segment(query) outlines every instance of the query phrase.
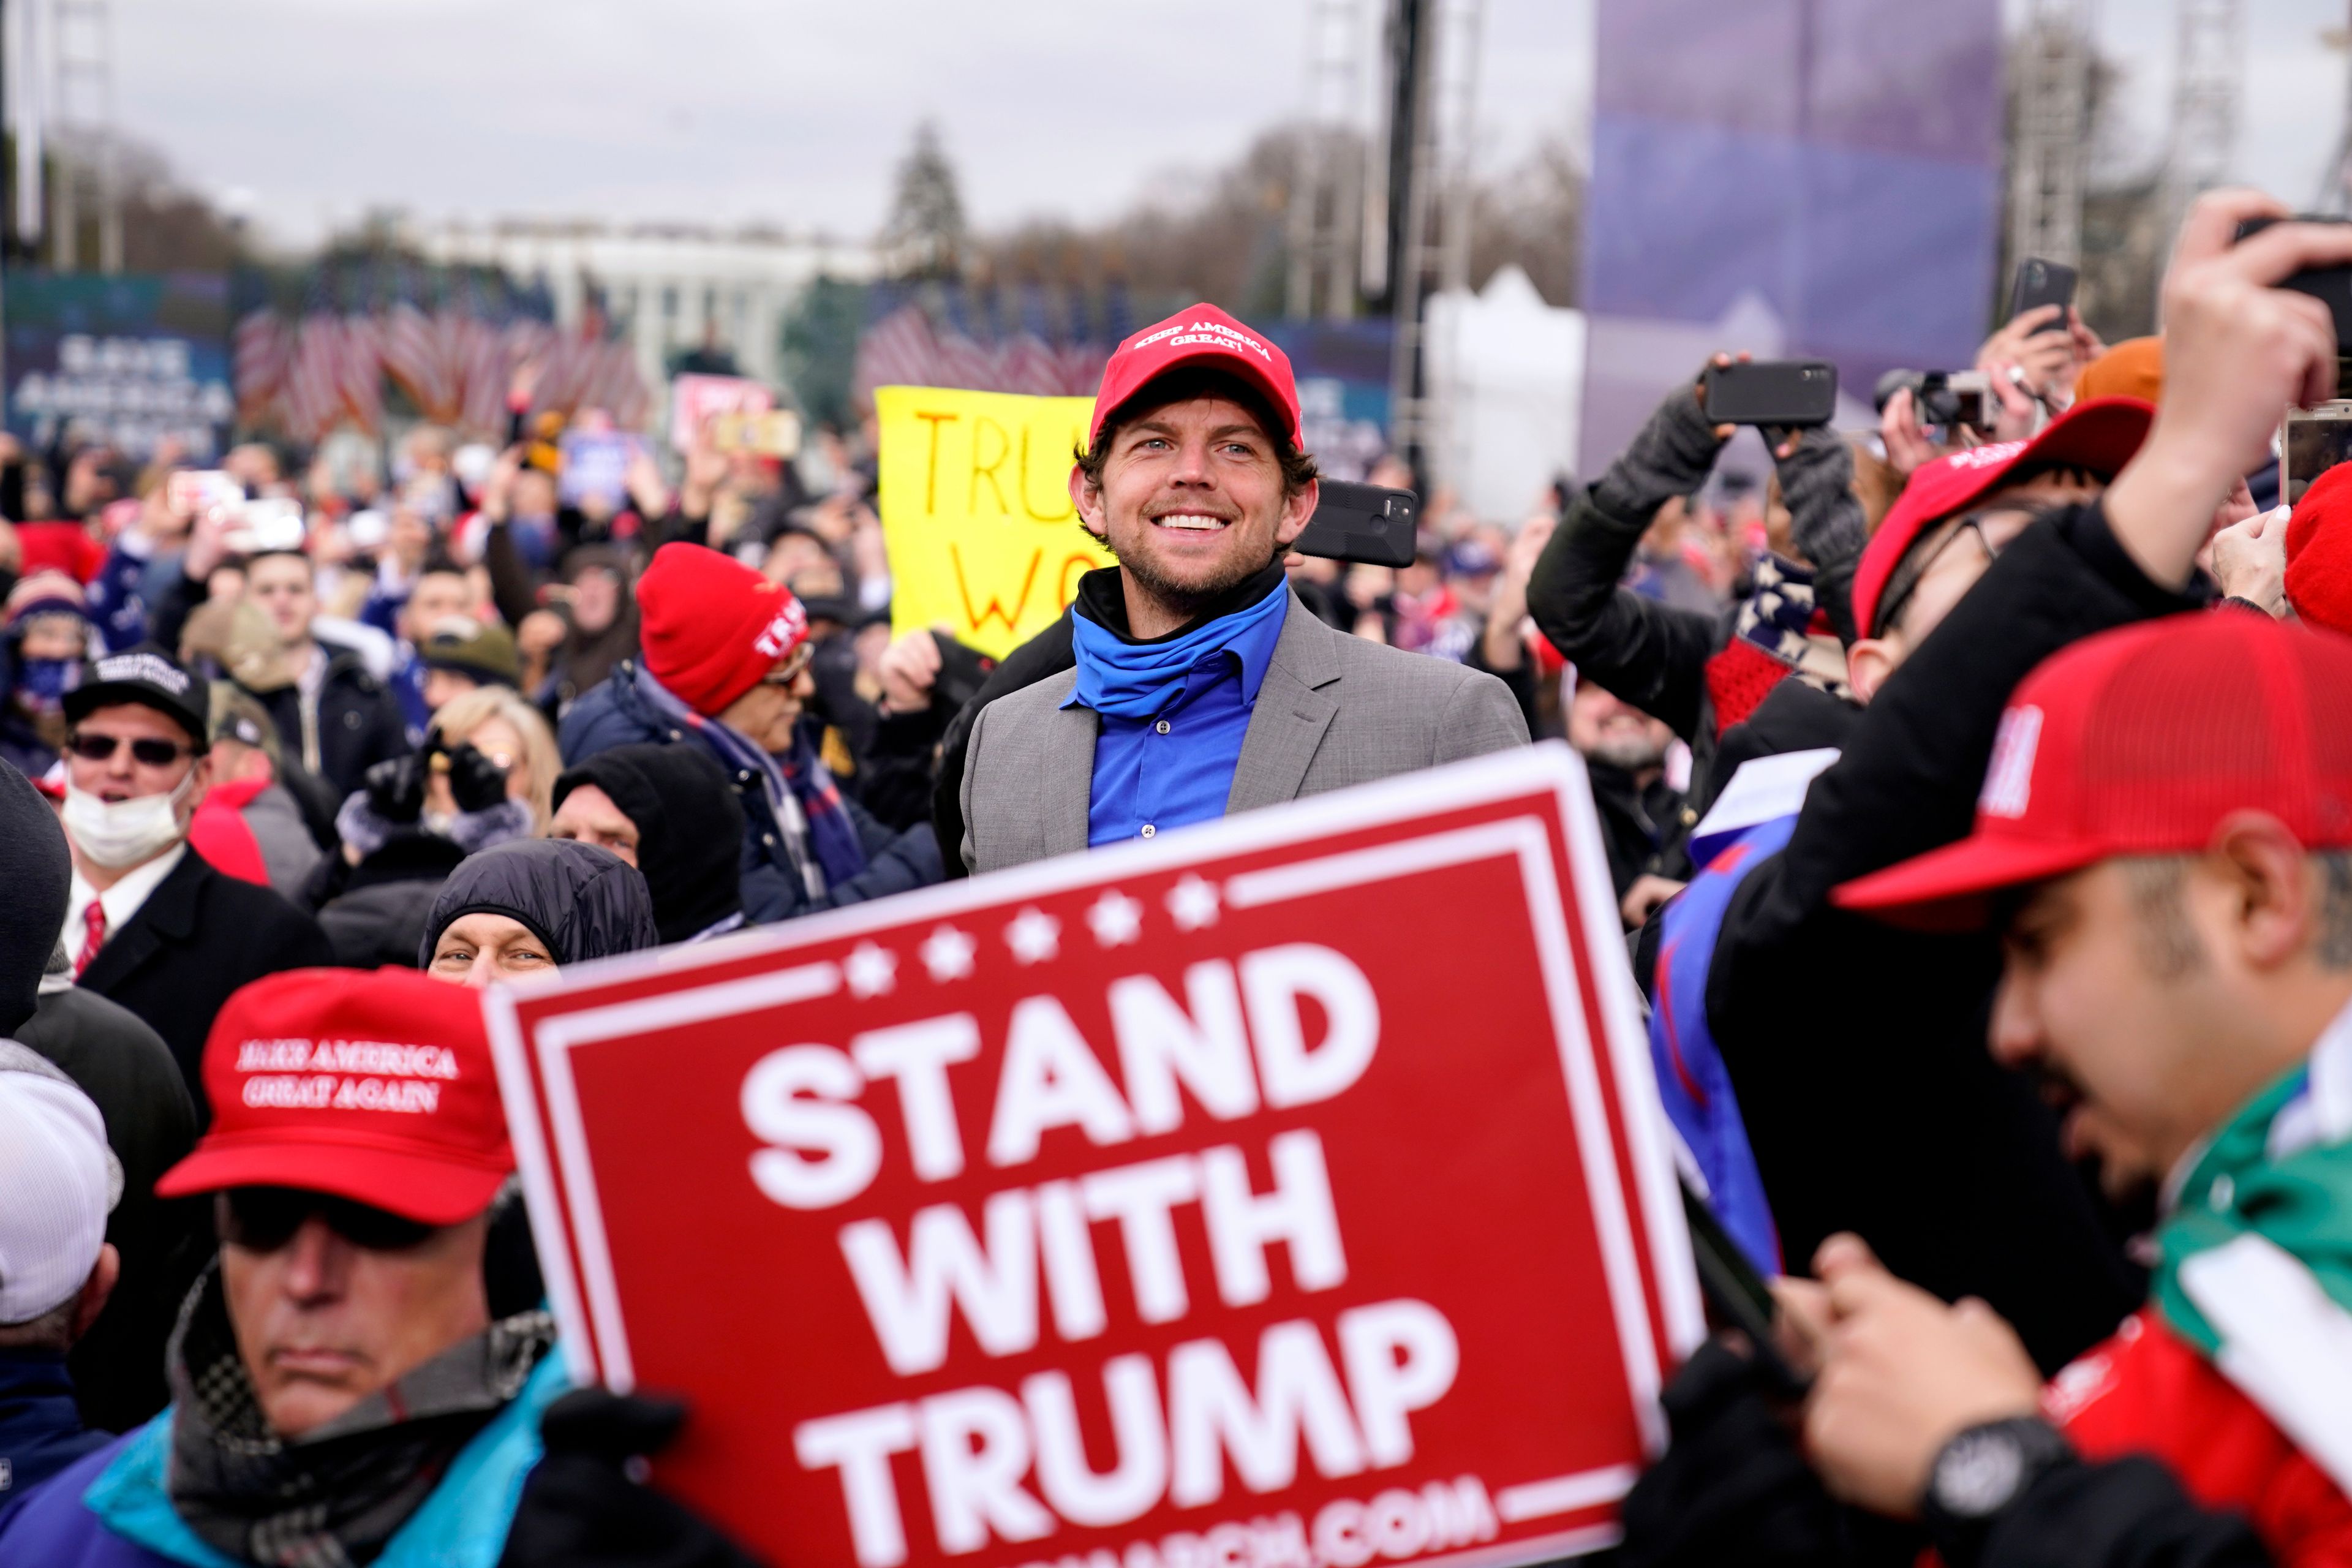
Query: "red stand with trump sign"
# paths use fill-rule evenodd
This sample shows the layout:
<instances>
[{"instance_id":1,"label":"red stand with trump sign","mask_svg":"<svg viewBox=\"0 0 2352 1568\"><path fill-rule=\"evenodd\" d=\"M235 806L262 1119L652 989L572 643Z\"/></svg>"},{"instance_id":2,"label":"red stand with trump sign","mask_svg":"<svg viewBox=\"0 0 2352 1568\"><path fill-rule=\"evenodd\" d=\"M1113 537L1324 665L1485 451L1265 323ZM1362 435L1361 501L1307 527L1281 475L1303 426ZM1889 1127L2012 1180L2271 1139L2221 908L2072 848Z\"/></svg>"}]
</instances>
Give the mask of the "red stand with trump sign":
<instances>
[{"instance_id":1,"label":"red stand with trump sign","mask_svg":"<svg viewBox=\"0 0 2352 1568\"><path fill-rule=\"evenodd\" d=\"M1481 760L708 943L590 966L487 998L515 1146L572 1372L583 1380L683 1394L693 1415L655 1479L778 1563L1349 1568L1375 1562L1537 1563L1613 1540L1616 1505L1660 1437L1661 1376L1704 1331L1669 1150L1581 765L1556 744Z\"/></svg>"}]
</instances>

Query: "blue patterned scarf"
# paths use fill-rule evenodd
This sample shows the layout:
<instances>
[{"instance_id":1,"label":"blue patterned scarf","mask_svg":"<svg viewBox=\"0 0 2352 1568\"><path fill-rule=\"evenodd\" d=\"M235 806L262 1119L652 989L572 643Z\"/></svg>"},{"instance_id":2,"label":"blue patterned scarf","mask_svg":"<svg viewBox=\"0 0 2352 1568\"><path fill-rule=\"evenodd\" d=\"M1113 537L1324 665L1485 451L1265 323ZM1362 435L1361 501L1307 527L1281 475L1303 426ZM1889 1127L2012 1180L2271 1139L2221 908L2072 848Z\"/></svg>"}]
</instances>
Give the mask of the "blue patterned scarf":
<instances>
[{"instance_id":1,"label":"blue patterned scarf","mask_svg":"<svg viewBox=\"0 0 2352 1568\"><path fill-rule=\"evenodd\" d=\"M760 776L790 861L812 900L825 897L830 888L863 873L868 868L866 854L833 778L804 735L796 734L792 751L782 757L771 753L723 721L695 712L640 665L635 671L635 686L647 701L667 718L697 731L731 771L753 771Z\"/></svg>"}]
</instances>

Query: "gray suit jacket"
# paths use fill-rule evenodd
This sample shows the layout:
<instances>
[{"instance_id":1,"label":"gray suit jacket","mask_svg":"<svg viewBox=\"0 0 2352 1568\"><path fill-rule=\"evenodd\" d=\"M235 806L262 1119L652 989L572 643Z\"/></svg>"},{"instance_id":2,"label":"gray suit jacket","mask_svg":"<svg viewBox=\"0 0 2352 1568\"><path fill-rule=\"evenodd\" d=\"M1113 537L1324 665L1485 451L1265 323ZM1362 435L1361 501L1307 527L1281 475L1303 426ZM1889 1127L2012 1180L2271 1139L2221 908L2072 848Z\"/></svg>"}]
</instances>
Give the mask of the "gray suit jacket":
<instances>
[{"instance_id":1,"label":"gray suit jacket","mask_svg":"<svg viewBox=\"0 0 2352 1568\"><path fill-rule=\"evenodd\" d=\"M1401 651L1339 632L1318 618L1294 595L1248 725L1225 809L1229 815L1527 743L1526 721L1507 688L1494 676L1435 658ZM998 699L981 712L972 727L961 795L966 829L960 851L975 874L1087 848L1092 766L1099 720L1090 709L1063 706L1076 686L1073 668Z\"/></svg>"}]
</instances>

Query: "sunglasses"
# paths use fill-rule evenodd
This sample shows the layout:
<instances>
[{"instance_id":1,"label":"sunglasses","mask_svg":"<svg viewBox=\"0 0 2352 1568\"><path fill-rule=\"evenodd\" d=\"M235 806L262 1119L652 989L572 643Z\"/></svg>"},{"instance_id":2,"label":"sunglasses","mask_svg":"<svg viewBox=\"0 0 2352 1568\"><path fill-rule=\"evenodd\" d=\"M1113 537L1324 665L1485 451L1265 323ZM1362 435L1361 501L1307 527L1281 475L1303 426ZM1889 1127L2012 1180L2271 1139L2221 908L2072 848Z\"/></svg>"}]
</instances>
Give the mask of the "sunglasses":
<instances>
[{"instance_id":1,"label":"sunglasses","mask_svg":"<svg viewBox=\"0 0 2352 1568\"><path fill-rule=\"evenodd\" d=\"M235 1188L226 1192L226 1222L222 1227L223 1240L250 1251L268 1253L282 1249L314 1214L348 1244L371 1251L384 1252L410 1249L425 1242L436 1227L351 1200L299 1189L257 1186Z\"/></svg>"},{"instance_id":2,"label":"sunglasses","mask_svg":"<svg viewBox=\"0 0 2352 1568\"><path fill-rule=\"evenodd\" d=\"M66 747L76 758L93 763L109 763L123 744L129 744L133 758L140 764L158 768L169 766L191 753L194 748L164 739L151 737L129 738L79 731L68 738Z\"/></svg>"},{"instance_id":3,"label":"sunglasses","mask_svg":"<svg viewBox=\"0 0 2352 1568\"><path fill-rule=\"evenodd\" d=\"M762 684L787 687L793 684L809 667L813 659L814 650L813 646L804 642L762 679Z\"/></svg>"}]
</instances>

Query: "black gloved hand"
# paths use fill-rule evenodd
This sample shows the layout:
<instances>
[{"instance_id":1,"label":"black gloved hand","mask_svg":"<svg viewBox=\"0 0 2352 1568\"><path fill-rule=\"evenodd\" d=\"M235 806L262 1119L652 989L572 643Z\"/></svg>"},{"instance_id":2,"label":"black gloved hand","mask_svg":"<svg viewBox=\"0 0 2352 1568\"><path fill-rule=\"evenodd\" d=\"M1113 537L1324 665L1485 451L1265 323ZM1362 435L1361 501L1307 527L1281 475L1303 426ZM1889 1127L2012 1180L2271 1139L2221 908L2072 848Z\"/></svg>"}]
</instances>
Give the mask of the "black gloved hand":
<instances>
[{"instance_id":1,"label":"black gloved hand","mask_svg":"<svg viewBox=\"0 0 2352 1568\"><path fill-rule=\"evenodd\" d=\"M1643 428L1592 489L1593 502L1604 512L1625 522L1647 524L1653 514L1670 498L1693 494L1705 483L1727 438L1717 438L1696 394L1696 377L1672 389Z\"/></svg>"},{"instance_id":2,"label":"black gloved hand","mask_svg":"<svg viewBox=\"0 0 2352 1568\"><path fill-rule=\"evenodd\" d=\"M760 1568L760 1562L686 1506L630 1479L624 1467L627 1458L656 1453L674 1439L688 1413L684 1403L656 1396L618 1395L598 1387L566 1394L547 1409L541 1423L546 1455L528 1475L499 1568Z\"/></svg>"},{"instance_id":3,"label":"black gloved hand","mask_svg":"<svg viewBox=\"0 0 2352 1568\"><path fill-rule=\"evenodd\" d=\"M369 811L386 823L403 825L417 822L425 799L425 764L419 755L412 753L373 764L362 776Z\"/></svg>"},{"instance_id":4,"label":"black gloved hand","mask_svg":"<svg viewBox=\"0 0 2352 1568\"><path fill-rule=\"evenodd\" d=\"M457 810L468 814L488 809L507 799L507 772L469 742L461 742L441 753L446 758L446 773Z\"/></svg>"},{"instance_id":5,"label":"black gloved hand","mask_svg":"<svg viewBox=\"0 0 2352 1568\"><path fill-rule=\"evenodd\" d=\"M1625 1501L1622 1517L1625 1534L1615 1568L1769 1568L1838 1564L1850 1561L1843 1520L1765 1395L1766 1377L1754 1361L1711 1339L1677 1373L1662 1396L1673 1436L1667 1452L1642 1478Z\"/></svg>"}]
</instances>

